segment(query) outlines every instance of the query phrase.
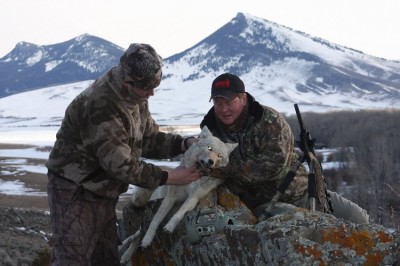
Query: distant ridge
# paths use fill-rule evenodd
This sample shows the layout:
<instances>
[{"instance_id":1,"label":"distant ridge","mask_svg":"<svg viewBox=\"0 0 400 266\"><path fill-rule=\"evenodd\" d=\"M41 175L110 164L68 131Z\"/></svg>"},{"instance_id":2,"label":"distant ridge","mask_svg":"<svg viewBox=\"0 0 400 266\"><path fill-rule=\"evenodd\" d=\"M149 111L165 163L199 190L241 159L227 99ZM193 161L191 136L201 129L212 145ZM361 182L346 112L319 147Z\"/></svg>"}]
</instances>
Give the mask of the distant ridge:
<instances>
[{"instance_id":1,"label":"distant ridge","mask_svg":"<svg viewBox=\"0 0 400 266\"><path fill-rule=\"evenodd\" d=\"M0 97L2 97L16 93L58 84L62 84L92 79L96 78L117 63L123 52L122 48L112 43L100 38L87 34L83 34L73 39L57 44L39 46L31 43L23 42L19 42L12 51L0 59Z\"/></svg>"}]
</instances>

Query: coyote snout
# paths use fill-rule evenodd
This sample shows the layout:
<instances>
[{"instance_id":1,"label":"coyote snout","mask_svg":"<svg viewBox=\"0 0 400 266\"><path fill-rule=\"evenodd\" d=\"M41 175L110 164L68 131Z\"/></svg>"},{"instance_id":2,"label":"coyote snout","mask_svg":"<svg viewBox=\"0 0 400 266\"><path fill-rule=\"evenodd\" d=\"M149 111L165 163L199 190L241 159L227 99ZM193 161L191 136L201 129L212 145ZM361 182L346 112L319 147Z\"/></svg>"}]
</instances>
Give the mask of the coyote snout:
<instances>
[{"instance_id":1,"label":"coyote snout","mask_svg":"<svg viewBox=\"0 0 400 266\"><path fill-rule=\"evenodd\" d=\"M213 168L214 164L214 161L211 159L206 160L208 161L202 160L200 162L201 166L205 167L206 168Z\"/></svg>"},{"instance_id":2,"label":"coyote snout","mask_svg":"<svg viewBox=\"0 0 400 266\"><path fill-rule=\"evenodd\" d=\"M208 150L209 151L206 157L205 157L199 161L201 166L208 169L213 168L217 168L221 166L227 162L223 162L222 159L223 158L221 154L218 154L212 150L213 149L209 147Z\"/></svg>"}]
</instances>

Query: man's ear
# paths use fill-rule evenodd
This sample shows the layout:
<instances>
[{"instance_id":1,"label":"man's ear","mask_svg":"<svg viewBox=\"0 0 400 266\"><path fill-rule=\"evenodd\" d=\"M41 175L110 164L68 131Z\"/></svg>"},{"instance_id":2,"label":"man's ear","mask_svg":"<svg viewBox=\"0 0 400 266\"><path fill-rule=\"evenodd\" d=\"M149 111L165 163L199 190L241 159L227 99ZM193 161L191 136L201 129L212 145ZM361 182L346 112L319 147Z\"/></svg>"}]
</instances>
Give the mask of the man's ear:
<instances>
[{"instance_id":1,"label":"man's ear","mask_svg":"<svg viewBox=\"0 0 400 266\"><path fill-rule=\"evenodd\" d=\"M246 104L247 102L247 93L243 93L242 98L245 102Z\"/></svg>"}]
</instances>

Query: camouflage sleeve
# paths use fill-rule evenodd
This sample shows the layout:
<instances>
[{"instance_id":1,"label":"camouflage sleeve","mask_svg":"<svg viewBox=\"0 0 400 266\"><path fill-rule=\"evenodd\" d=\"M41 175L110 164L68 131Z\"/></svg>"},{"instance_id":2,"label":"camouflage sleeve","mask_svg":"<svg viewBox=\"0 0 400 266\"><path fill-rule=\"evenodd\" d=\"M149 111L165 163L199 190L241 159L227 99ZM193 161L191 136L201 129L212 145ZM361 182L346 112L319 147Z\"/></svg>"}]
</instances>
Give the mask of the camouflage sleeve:
<instances>
[{"instance_id":1,"label":"camouflage sleeve","mask_svg":"<svg viewBox=\"0 0 400 266\"><path fill-rule=\"evenodd\" d=\"M106 99L98 99L87 105L87 114L86 128L81 132L83 143L92 153L97 160L99 165L107 172L107 176L114 178L120 181L144 187L153 188L159 186L162 175L162 170L160 167L146 163L141 160L141 153L142 133L139 127L131 126L135 124L131 115L126 113L124 109ZM140 145L137 149L131 148Z\"/></svg>"},{"instance_id":2,"label":"camouflage sleeve","mask_svg":"<svg viewBox=\"0 0 400 266\"><path fill-rule=\"evenodd\" d=\"M271 113L264 116L257 128L257 132L255 132L255 137L249 140L247 144L247 156L239 165L239 171L245 176L255 181L261 181L267 179L272 181L273 180L280 179L282 175L286 173L286 168L290 155L293 150L294 142L291 130L285 119L279 114L275 113Z\"/></svg>"},{"instance_id":3,"label":"camouflage sleeve","mask_svg":"<svg viewBox=\"0 0 400 266\"><path fill-rule=\"evenodd\" d=\"M151 117L149 113L149 118L146 124L147 125L145 131L143 138L143 152L142 156L146 158L157 159L163 159L172 158L182 153L181 144L183 139L180 135L176 134L172 134L166 133L159 131L159 127L155 121Z\"/></svg>"}]
</instances>

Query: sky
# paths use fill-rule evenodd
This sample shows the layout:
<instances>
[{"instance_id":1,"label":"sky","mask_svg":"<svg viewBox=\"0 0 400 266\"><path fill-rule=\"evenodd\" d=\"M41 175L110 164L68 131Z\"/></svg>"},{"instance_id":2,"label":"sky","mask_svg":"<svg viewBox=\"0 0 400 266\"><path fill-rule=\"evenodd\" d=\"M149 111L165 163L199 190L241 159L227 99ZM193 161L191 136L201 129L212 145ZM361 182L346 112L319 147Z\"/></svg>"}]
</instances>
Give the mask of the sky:
<instances>
[{"instance_id":1,"label":"sky","mask_svg":"<svg viewBox=\"0 0 400 266\"><path fill-rule=\"evenodd\" d=\"M0 0L0 58L10 52L18 42L23 41L40 45L48 45L63 42L85 33L101 37L126 49L130 43L139 42L151 44L164 59L185 50L196 44L230 21L239 12L250 14L326 40L334 43L358 50L371 55L393 60L400 60L400 20L398 15L400 8L400 1L396 0L242 0L203 0L199 1L171 0L150 0L144 1L128 0Z\"/></svg>"}]
</instances>

